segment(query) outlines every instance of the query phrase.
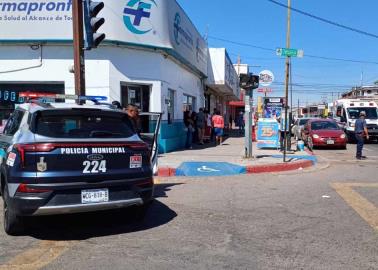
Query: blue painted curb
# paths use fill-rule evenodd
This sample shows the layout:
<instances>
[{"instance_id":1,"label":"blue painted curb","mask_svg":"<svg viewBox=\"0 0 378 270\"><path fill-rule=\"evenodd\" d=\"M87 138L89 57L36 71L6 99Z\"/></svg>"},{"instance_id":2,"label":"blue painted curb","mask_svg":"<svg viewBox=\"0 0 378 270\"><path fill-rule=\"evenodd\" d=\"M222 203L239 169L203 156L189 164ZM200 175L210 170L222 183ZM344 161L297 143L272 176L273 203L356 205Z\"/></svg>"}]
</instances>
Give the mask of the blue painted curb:
<instances>
[{"instance_id":1,"label":"blue painted curb","mask_svg":"<svg viewBox=\"0 0 378 270\"><path fill-rule=\"evenodd\" d=\"M290 158L301 159L308 160L312 161L313 165L317 164L318 161L317 160L316 156L300 155L288 155L285 157ZM270 157L275 158L283 158L283 155L273 155Z\"/></svg>"}]
</instances>

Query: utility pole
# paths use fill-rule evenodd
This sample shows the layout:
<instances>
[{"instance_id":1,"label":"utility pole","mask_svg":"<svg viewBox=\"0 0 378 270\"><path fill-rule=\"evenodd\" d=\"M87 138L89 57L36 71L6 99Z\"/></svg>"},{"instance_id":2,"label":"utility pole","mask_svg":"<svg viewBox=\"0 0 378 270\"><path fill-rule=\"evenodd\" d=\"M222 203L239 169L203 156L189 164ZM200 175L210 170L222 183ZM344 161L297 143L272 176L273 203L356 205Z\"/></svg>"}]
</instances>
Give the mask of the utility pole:
<instances>
[{"instance_id":1,"label":"utility pole","mask_svg":"<svg viewBox=\"0 0 378 270\"><path fill-rule=\"evenodd\" d=\"M74 65L75 87L75 94L80 96L81 95L85 95L85 64L83 35L83 0L73 0L73 7L72 11L73 19L73 32L74 54Z\"/></svg>"},{"instance_id":2,"label":"utility pole","mask_svg":"<svg viewBox=\"0 0 378 270\"><path fill-rule=\"evenodd\" d=\"M297 114L298 119L299 117L299 113L300 107L299 109L300 105L300 101L298 97L298 101Z\"/></svg>"},{"instance_id":3,"label":"utility pole","mask_svg":"<svg viewBox=\"0 0 378 270\"><path fill-rule=\"evenodd\" d=\"M290 60L290 56L286 56L286 65L285 74L286 72L285 81L285 112L284 141L284 149L283 162L286 162L287 146L287 138L288 122L288 94L289 74ZM287 22L287 27L286 44L286 48L290 49L290 35L291 27L290 23L291 15L291 0L288 0Z\"/></svg>"}]
</instances>

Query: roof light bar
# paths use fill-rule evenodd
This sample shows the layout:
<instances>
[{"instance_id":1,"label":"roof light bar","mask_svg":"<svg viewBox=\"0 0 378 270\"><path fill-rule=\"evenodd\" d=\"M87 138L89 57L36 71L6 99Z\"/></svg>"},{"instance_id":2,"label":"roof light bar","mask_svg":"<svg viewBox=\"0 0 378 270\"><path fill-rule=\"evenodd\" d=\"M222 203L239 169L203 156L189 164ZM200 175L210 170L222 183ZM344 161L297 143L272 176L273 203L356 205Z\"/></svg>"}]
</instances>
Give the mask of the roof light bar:
<instances>
[{"instance_id":1,"label":"roof light bar","mask_svg":"<svg viewBox=\"0 0 378 270\"><path fill-rule=\"evenodd\" d=\"M65 99L80 100L85 100L106 101L108 97L104 96L85 96L73 95L59 94L51 93L31 92L21 92L20 94L19 92L19 97L27 98L31 99L36 98Z\"/></svg>"}]
</instances>

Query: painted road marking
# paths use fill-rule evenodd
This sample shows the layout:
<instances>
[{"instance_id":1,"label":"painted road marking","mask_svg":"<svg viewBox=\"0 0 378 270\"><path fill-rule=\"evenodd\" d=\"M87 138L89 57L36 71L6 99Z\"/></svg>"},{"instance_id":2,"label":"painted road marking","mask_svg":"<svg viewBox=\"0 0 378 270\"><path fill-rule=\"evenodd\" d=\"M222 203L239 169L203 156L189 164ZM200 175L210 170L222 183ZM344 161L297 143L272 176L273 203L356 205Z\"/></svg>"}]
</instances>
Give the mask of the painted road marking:
<instances>
[{"instance_id":1,"label":"painted road marking","mask_svg":"<svg viewBox=\"0 0 378 270\"><path fill-rule=\"evenodd\" d=\"M0 270L37 270L42 268L51 263L65 252L72 246L77 242L75 241L51 241L43 240L45 241L40 241L38 245L23 252L19 254L5 264L0 265Z\"/></svg>"},{"instance_id":2,"label":"painted road marking","mask_svg":"<svg viewBox=\"0 0 378 270\"><path fill-rule=\"evenodd\" d=\"M206 176L204 177L213 176L224 176L229 175L246 174L246 167L233 164L225 162L183 162L176 170L176 176Z\"/></svg>"},{"instance_id":3,"label":"painted road marking","mask_svg":"<svg viewBox=\"0 0 378 270\"><path fill-rule=\"evenodd\" d=\"M378 188L378 183L331 183L331 185L336 191L346 202L350 206L372 227L378 232L378 208L373 204L363 197L357 192L352 189L356 187L361 187Z\"/></svg>"}]
</instances>

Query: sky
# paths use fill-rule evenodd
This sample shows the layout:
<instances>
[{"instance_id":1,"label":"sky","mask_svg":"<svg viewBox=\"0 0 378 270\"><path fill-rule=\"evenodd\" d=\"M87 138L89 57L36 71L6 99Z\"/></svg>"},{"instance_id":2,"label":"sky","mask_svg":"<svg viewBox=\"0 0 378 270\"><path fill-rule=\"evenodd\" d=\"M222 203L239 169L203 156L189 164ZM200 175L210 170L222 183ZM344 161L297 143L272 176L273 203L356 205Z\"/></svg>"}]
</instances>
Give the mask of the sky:
<instances>
[{"instance_id":1,"label":"sky","mask_svg":"<svg viewBox=\"0 0 378 270\"><path fill-rule=\"evenodd\" d=\"M291 15L291 48L304 50L304 58L292 58L292 77L293 103L303 105L324 102L331 102L337 98L339 93L349 90L354 86L371 85L378 80L378 20L377 16L378 0L362 0L358 1L344 0L291 0L292 7L318 17L371 34L376 37L340 28L298 13L292 10ZM239 55L243 63L250 65L250 72L257 74L261 71L267 69L272 71L275 77L275 81L271 87L273 91L269 96L284 96L285 66L285 58L276 55L275 48L286 48L287 18L287 8L282 7L267 0L235 0L231 1L211 0L177 0L202 35L207 37L209 47L222 47L226 48L231 59L235 64ZM325 57L361 61L357 62L322 59ZM274 0L285 5L289 4L287 0ZM316 58L310 56L323 57Z\"/></svg>"}]
</instances>

